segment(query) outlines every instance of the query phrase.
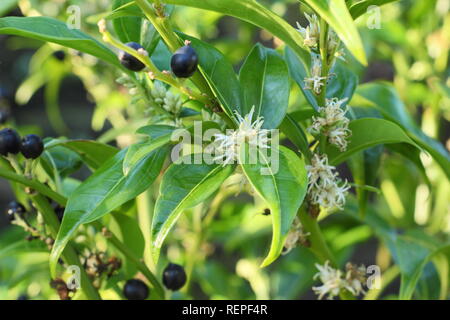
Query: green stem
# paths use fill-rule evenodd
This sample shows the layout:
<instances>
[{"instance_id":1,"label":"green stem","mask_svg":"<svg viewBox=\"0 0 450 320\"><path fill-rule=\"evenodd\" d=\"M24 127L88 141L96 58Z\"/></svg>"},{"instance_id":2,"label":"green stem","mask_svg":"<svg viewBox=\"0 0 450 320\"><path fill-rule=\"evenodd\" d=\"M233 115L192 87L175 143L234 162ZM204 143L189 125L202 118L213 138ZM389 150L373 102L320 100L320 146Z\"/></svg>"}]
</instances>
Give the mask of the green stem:
<instances>
[{"instance_id":1,"label":"green stem","mask_svg":"<svg viewBox=\"0 0 450 320\"><path fill-rule=\"evenodd\" d=\"M321 22L320 28L321 32L320 39L320 51L322 63L322 68L321 77L328 77L329 70L328 57L328 26L324 19L321 18ZM318 102L320 106L324 107L326 104L326 94L327 82L328 78L327 78L322 88L322 90L319 96L319 100Z\"/></svg>"},{"instance_id":2,"label":"green stem","mask_svg":"<svg viewBox=\"0 0 450 320\"><path fill-rule=\"evenodd\" d=\"M4 168L0 168L0 177L4 178L8 180L16 182L37 191L41 194L50 198L61 205L65 205L67 201L65 197L55 192L43 184L39 182L32 180L27 179L24 177L15 173L10 170Z\"/></svg>"},{"instance_id":3,"label":"green stem","mask_svg":"<svg viewBox=\"0 0 450 320\"><path fill-rule=\"evenodd\" d=\"M303 226L308 233L310 233L309 238L311 245L310 249L320 262L322 265L328 260L333 267L337 267L337 262L331 251L326 243L319 226L317 220L312 217L302 206L299 211L298 216Z\"/></svg>"}]
</instances>

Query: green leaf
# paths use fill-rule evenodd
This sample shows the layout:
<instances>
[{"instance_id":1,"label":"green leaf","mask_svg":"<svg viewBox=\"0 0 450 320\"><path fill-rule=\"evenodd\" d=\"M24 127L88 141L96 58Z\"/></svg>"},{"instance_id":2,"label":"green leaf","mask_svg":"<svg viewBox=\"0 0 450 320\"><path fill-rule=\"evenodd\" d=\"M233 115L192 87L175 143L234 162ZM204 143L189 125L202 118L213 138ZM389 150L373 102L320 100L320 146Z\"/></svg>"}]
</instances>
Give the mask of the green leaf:
<instances>
[{"instance_id":1,"label":"green leaf","mask_svg":"<svg viewBox=\"0 0 450 320\"><path fill-rule=\"evenodd\" d=\"M135 42L140 43L141 37L141 32L142 18L138 17L133 17L129 16L127 17L122 17L112 20L113 27L118 37L121 41L125 43L130 42ZM134 0L114 0L112 7L113 11L114 10L123 6L129 3L134 3Z\"/></svg>"},{"instance_id":2,"label":"green leaf","mask_svg":"<svg viewBox=\"0 0 450 320\"><path fill-rule=\"evenodd\" d=\"M304 161L297 156L293 151L281 146L279 150L271 149L272 154L269 158L258 150L258 157L257 161L251 161L251 151L247 144L242 144L240 154L240 163L246 177L260 196L265 200L271 211L273 232L270 250L267 256L260 266L264 267L270 264L278 258L282 251L285 239L289 231L293 221L304 199L307 189L307 174Z\"/></svg>"},{"instance_id":3,"label":"green leaf","mask_svg":"<svg viewBox=\"0 0 450 320\"><path fill-rule=\"evenodd\" d=\"M0 4L0 17L12 10L17 4L18 2L18 0L2 0Z\"/></svg>"},{"instance_id":4,"label":"green leaf","mask_svg":"<svg viewBox=\"0 0 450 320\"><path fill-rule=\"evenodd\" d=\"M4 34L15 35L54 43L90 54L121 68L119 61L115 54L103 44L92 37L76 29L69 29L64 22L48 17L5 17L0 19L0 34Z\"/></svg>"},{"instance_id":5,"label":"green leaf","mask_svg":"<svg viewBox=\"0 0 450 320\"><path fill-rule=\"evenodd\" d=\"M129 147L123 164L123 171L125 175L132 171L133 169L141 160L143 158L154 150L159 148L169 143L173 132L176 128L171 126L159 125L154 125L148 126L138 129L137 133L146 133L150 135L149 139L143 142L137 143Z\"/></svg>"},{"instance_id":6,"label":"green leaf","mask_svg":"<svg viewBox=\"0 0 450 320\"><path fill-rule=\"evenodd\" d=\"M353 4L350 8L350 13L354 20L355 20L362 15L366 13L368 8L371 6L380 6L389 3L394 2L399 0L366 0Z\"/></svg>"},{"instance_id":7,"label":"green leaf","mask_svg":"<svg viewBox=\"0 0 450 320\"><path fill-rule=\"evenodd\" d=\"M230 62L226 59L222 53L212 46L200 40L184 35L180 34L181 37L191 41L191 45L197 52L199 60L199 69L205 77L212 90L219 100L220 104L224 107L225 111L230 118L235 118L234 110L237 110L242 116L243 99L240 85L238 79Z\"/></svg>"},{"instance_id":8,"label":"green leaf","mask_svg":"<svg viewBox=\"0 0 450 320\"><path fill-rule=\"evenodd\" d=\"M428 246L409 237L399 237L395 239L395 252L394 259L399 266L401 271L401 281L399 297L400 300L408 300L412 298L415 289L418 281L426 265L435 257L444 252L448 252L450 249L450 245L446 245L435 248Z\"/></svg>"},{"instance_id":9,"label":"green leaf","mask_svg":"<svg viewBox=\"0 0 450 320\"><path fill-rule=\"evenodd\" d=\"M234 171L234 166L230 165L225 166L214 164L209 165L204 163L200 164L187 164L182 162L186 161L190 161L192 156L189 155L182 158L180 164L172 164L165 173L162 180L158 199L156 201L151 233L152 237L154 262L158 261L159 252L165 238L184 210L195 206L205 200L215 192L230 175Z\"/></svg>"},{"instance_id":10,"label":"green leaf","mask_svg":"<svg viewBox=\"0 0 450 320\"><path fill-rule=\"evenodd\" d=\"M336 98L341 99L347 98L348 100L341 105L341 107L345 107L352 98L359 81L358 76L350 70L346 63L339 60L337 60L334 65L331 71L333 75L328 84L327 89L326 95L328 99Z\"/></svg>"},{"instance_id":11,"label":"green leaf","mask_svg":"<svg viewBox=\"0 0 450 320\"><path fill-rule=\"evenodd\" d=\"M128 247L130 251L134 253L134 255L140 259L143 257L145 245L144 241L144 237L140 228L135 218L128 216L129 215L114 212L111 216L111 219L109 223L109 229L124 245ZM124 267L127 277L133 277L137 270L136 266L130 261L126 257L122 256L124 263Z\"/></svg>"},{"instance_id":12,"label":"green leaf","mask_svg":"<svg viewBox=\"0 0 450 320\"><path fill-rule=\"evenodd\" d=\"M350 142L347 147L347 150L342 152L333 146L328 148L327 152L332 165L336 165L344 161L353 154L359 151L381 144L403 143L407 143L418 148L418 147L408 136L401 127L390 121L374 118L363 118L349 122L349 128L352 133L350 138Z\"/></svg>"},{"instance_id":13,"label":"green leaf","mask_svg":"<svg viewBox=\"0 0 450 320\"><path fill-rule=\"evenodd\" d=\"M442 144L423 133L409 114L405 106L392 85L382 82L370 83L359 86L356 91L354 104L363 107L369 107L377 109L381 113L383 117L396 123L404 128L409 136L422 148L428 152L433 157L443 170L449 179L450 177L450 155Z\"/></svg>"},{"instance_id":14,"label":"green leaf","mask_svg":"<svg viewBox=\"0 0 450 320\"><path fill-rule=\"evenodd\" d=\"M122 168L127 149L123 150L107 161L91 176L79 186L68 200L63 220L52 250L50 262L50 268L53 275L55 275L57 261L67 243L80 225L95 221L146 190L153 182L159 174L167 154L168 148L162 148L154 151L141 160L127 176L124 176Z\"/></svg>"},{"instance_id":15,"label":"green leaf","mask_svg":"<svg viewBox=\"0 0 450 320\"><path fill-rule=\"evenodd\" d=\"M54 177L56 174L55 169L60 176L65 177L75 172L80 169L83 163L81 157L75 152L65 147L61 146L56 146L44 151L39 160L41 164L44 169L49 175Z\"/></svg>"},{"instance_id":16,"label":"green leaf","mask_svg":"<svg viewBox=\"0 0 450 320\"><path fill-rule=\"evenodd\" d=\"M241 114L248 114L253 106L255 107L255 117L261 116L265 118L263 127L269 129L276 129L283 119L286 113L288 107L290 88L289 76L287 66L283 59L275 50L266 48L259 44L257 44L250 53L240 71L240 82L244 92L244 100L243 109Z\"/></svg>"},{"instance_id":17,"label":"green leaf","mask_svg":"<svg viewBox=\"0 0 450 320\"><path fill-rule=\"evenodd\" d=\"M306 157L310 158L311 153L309 148L309 144L305 133L302 127L294 120L290 114L287 114L280 126L280 129L295 145Z\"/></svg>"},{"instance_id":18,"label":"green leaf","mask_svg":"<svg viewBox=\"0 0 450 320\"><path fill-rule=\"evenodd\" d=\"M367 59L361 39L352 17L349 12L346 5L345 0L303 0L320 15L334 30L341 39L348 49L363 65L367 65Z\"/></svg>"},{"instance_id":19,"label":"green leaf","mask_svg":"<svg viewBox=\"0 0 450 320\"><path fill-rule=\"evenodd\" d=\"M316 110L318 110L319 106L316 98L312 91L304 89L305 85L304 78L309 77L310 71L309 72L310 67L309 62L302 62L305 61L310 61L308 60L301 60L290 48L286 47L285 50L285 60L286 60L291 78L297 83L306 99L312 107Z\"/></svg>"},{"instance_id":20,"label":"green leaf","mask_svg":"<svg viewBox=\"0 0 450 320\"><path fill-rule=\"evenodd\" d=\"M303 60L309 59L309 53L302 45L304 40L299 32L282 18L277 15L256 1L252 0L204 0L200 1L196 0L165 0L164 3L193 7L201 9L213 11L238 18L268 31L291 47Z\"/></svg>"},{"instance_id":21,"label":"green leaf","mask_svg":"<svg viewBox=\"0 0 450 320\"><path fill-rule=\"evenodd\" d=\"M69 140L65 141L57 140L52 141L49 145L45 148L51 150L56 147L62 146L73 151L77 153L86 164L93 169L97 169L107 160L114 156L119 150L116 148L106 144L91 140L83 140Z\"/></svg>"}]
</instances>

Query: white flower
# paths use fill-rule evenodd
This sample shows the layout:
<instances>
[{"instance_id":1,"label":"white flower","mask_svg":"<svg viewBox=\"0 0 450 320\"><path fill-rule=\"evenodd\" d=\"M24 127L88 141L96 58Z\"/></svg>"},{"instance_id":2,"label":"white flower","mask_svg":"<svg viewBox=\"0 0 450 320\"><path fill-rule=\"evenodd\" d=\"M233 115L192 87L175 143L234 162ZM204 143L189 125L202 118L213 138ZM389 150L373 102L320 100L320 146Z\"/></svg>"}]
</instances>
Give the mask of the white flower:
<instances>
[{"instance_id":1,"label":"white flower","mask_svg":"<svg viewBox=\"0 0 450 320\"><path fill-rule=\"evenodd\" d=\"M305 28L304 28L297 22L298 31L299 31L304 39L304 45L311 48L317 47L320 37L320 24L317 16L314 14L310 17L306 12L305 15L309 23L309 25Z\"/></svg>"},{"instance_id":2,"label":"white flower","mask_svg":"<svg viewBox=\"0 0 450 320\"><path fill-rule=\"evenodd\" d=\"M309 185L308 188L309 197L313 204L317 204L325 208L336 208L343 209L347 192L350 187L346 181L340 186L338 185L337 172L335 172L335 167L328 165L328 159L327 155L314 154L313 158L311 160L311 165L307 165Z\"/></svg>"},{"instance_id":3,"label":"white flower","mask_svg":"<svg viewBox=\"0 0 450 320\"><path fill-rule=\"evenodd\" d=\"M319 271L314 277L316 280L318 277L323 284L324 285L316 287L312 287L313 291L318 295L319 295L318 299L322 299L324 296L328 295L327 299L333 299L336 295L337 297L344 286L345 288L345 281L342 277L342 272L329 266L329 261L326 261L324 265L315 264Z\"/></svg>"},{"instance_id":4,"label":"white flower","mask_svg":"<svg viewBox=\"0 0 450 320\"><path fill-rule=\"evenodd\" d=\"M315 135L322 134L326 135L330 143L337 146L341 151L345 151L347 147L348 139L351 135L351 132L348 128L349 120L345 115L347 111L347 107L342 109L341 106L347 99L338 100L337 98L327 99L325 107L320 107L318 111L320 116L313 116L312 119L313 120L312 124L308 129L308 131Z\"/></svg>"},{"instance_id":5,"label":"white flower","mask_svg":"<svg viewBox=\"0 0 450 320\"><path fill-rule=\"evenodd\" d=\"M300 220L296 217L286 238L284 245L284 250L282 254L285 255L290 252L293 248L298 247L296 246L305 242L310 233L305 233L301 224Z\"/></svg>"},{"instance_id":6,"label":"white flower","mask_svg":"<svg viewBox=\"0 0 450 320\"><path fill-rule=\"evenodd\" d=\"M318 299L321 299L328 294L328 299L332 299L336 296L344 289L350 291L354 296L358 296L362 293L364 294L363 284L365 281L365 274L366 270L364 266L356 267L349 262L346 267L347 270L345 278L340 270L332 268L329 264L327 260L324 265L315 264L319 272L314 277L314 279L320 278L323 285L318 287L312 287L314 292L319 295Z\"/></svg>"},{"instance_id":7,"label":"white flower","mask_svg":"<svg viewBox=\"0 0 450 320\"><path fill-rule=\"evenodd\" d=\"M322 64L319 56L317 55L313 55L312 62L311 73L311 77L307 78L304 79L305 84L304 89L309 90L313 90L317 95L321 93L321 89L328 77L325 77L321 76L322 70Z\"/></svg>"},{"instance_id":8,"label":"white flower","mask_svg":"<svg viewBox=\"0 0 450 320\"><path fill-rule=\"evenodd\" d=\"M227 134L215 134L216 139L215 142L219 144L216 148L217 157L213 160L224 160L224 165L236 162L238 159L240 147L245 141L251 146L262 149L268 149L269 137L268 138L269 130L262 128L264 122L262 117L257 117L255 121L252 121L254 112L254 106L247 115L243 117L236 112L236 114L239 125L237 130L227 130Z\"/></svg>"}]
</instances>

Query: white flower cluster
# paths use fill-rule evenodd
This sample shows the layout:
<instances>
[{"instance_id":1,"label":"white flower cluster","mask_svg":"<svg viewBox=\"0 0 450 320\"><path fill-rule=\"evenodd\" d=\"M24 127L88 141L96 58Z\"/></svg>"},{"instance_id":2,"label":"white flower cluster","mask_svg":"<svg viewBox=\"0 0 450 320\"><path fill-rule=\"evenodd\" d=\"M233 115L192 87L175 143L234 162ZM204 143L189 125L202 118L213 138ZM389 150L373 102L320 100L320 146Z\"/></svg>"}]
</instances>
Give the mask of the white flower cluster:
<instances>
[{"instance_id":1,"label":"white flower cluster","mask_svg":"<svg viewBox=\"0 0 450 320\"><path fill-rule=\"evenodd\" d=\"M153 99L154 99L155 103L159 104L163 108L174 115L178 115L180 113L183 103L182 99L181 99L180 95L173 94L172 92L168 91L162 83L155 81L153 87L150 92Z\"/></svg>"},{"instance_id":2,"label":"white flower cluster","mask_svg":"<svg viewBox=\"0 0 450 320\"><path fill-rule=\"evenodd\" d=\"M340 100L334 98L326 100L326 107L319 107L319 117L314 116L312 117L313 123L308 129L309 132L314 135L323 134L327 136L330 143L337 146L342 151L346 151L348 140L352 132L348 128L349 120L345 115L347 111L347 107L343 108L341 107L344 102L347 101L347 98Z\"/></svg>"},{"instance_id":3,"label":"white flower cluster","mask_svg":"<svg viewBox=\"0 0 450 320\"><path fill-rule=\"evenodd\" d=\"M314 93L318 95L321 93L322 88L325 84L325 82L328 78L328 76L322 76L322 63L319 56L315 54L312 55L311 77L307 77L303 79L305 83L304 89L309 90L313 90Z\"/></svg>"},{"instance_id":4,"label":"white flower cluster","mask_svg":"<svg viewBox=\"0 0 450 320\"><path fill-rule=\"evenodd\" d=\"M325 208L336 208L343 209L347 192L350 187L346 180L341 186L338 184L339 180L337 179L338 173L334 171L336 167L328 165L328 159L327 155L314 154L311 160L311 165L307 165L309 183L308 188L308 195L312 203L319 205Z\"/></svg>"},{"instance_id":5,"label":"white flower cluster","mask_svg":"<svg viewBox=\"0 0 450 320\"><path fill-rule=\"evenodd\" d=\"M307 239L307 237L311 234L309 233L305 233L301 224L300 220L296 217L286 238L284 245L284 250L282 254L284 255L289 253L289 252L300 244L302 244L306 243Z\"/></svg>"},{"instance_id":6,"label":"white flower cluster","mask_svg":"<svg viewBox=\"0 0 450 320\"><path fill-rule=\"evenodd\" d=\"M314 14L313 13L310 17L306 12L305 15L309 23L309 25L305 28L304 28L297 22L298 31L299 31L304 39L304 45L308 47L313 48L317 47L320 37L320 25L318 17Z\"/></svg>"},{"instance_id":7,"label":"white flower cluster","mask_svg":"<svg viewBox=\"0 0 450 320\"><path fill-rule=\"evenodd\" d=\"M347 264L347 271L345 277L344 277L342 272L329 266L329 261L326 261L324 265L315 264L319 272L314 277L314 279L319 278L323 285L311 289L319 296L318 299L322 299L325 295L330 300L339 295L341 290L345 289L352 293L354 296L358 296L362 293L366 293L363 289L363 284L365 281L365 267L363 266L355 268L352 264Z\"/></svg>"},{"instance_id":8,"label":"white flower cluster","mask_svg":"<svg viewBox=\"0 0 450 320\"><path fill-rule=\"evenodd\" d=\"M247 115L243 117L238 113L236 112L237 119L239 123L239 126L237 130L227 130L226 134L215 134L215 141L218 145L215 150L216 154L215 161L223 161L224 165L236 162L238 161L240 147L245 141L252 147L263 149L269 149L268 145L270 140L269 135L269 130L262 128L264 122L263 117L257 117L255 121L252 121L254 113L254 106Z\"/></svg>"}]
</instances>

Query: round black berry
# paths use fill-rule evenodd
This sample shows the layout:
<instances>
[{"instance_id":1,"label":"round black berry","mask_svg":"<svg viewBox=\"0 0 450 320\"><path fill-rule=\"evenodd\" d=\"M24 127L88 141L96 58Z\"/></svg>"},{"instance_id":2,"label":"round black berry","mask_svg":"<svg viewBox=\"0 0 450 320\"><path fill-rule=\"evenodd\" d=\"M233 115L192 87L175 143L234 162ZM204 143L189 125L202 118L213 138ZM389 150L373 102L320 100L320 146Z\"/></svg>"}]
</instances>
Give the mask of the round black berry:
<instances>
[{"instance_id":1,"label":"round black berry","mask_svg":"<svg viewBox=\"0 0 450 320\"><path fill-rule=\"evenodd\" d=\"M127 281L123 289L123 293L125 297L129 300L144 300L148 297L149 293L149 290L146 284L142 281L138 279L132 279Z\"/></svg>"},{"instance_id":2,"label":"round black berry","mask_svg":"<svg viewBox=\"0 0 450 320\"><path fill-rule=\"evenodd\" d=\"M188 78L192 76L195 72L197 68L198 64L198 56L195 50L191 46L187 45L187 46L182 47L176 51L173 55L171 59L171 68L173 73L179 78Z\"/></svg>"},{"instance_id":3,"label":"round black berry","mask_svg":"<svg viewBox=\"0 0 450 320\"><path fill-rule=\"evenodd\" d=\"M39 157L42 153L44 149L44 146L42 140L39 136L32 134L25 136L22 140L20 150L24 157L28 159L35 159Z\"/></svg>"},{"instance_id":4,"label":"round black berry","mask_svg":"<svg viewBox=\"0 0 450 320\"><path fill-rule=\"evenodd\" d=\"M171 263L164 269L163 274L163 283L166 288L173 291L176 291L180 289L185 285L187 277L184 269L182 266L175 264Z\"/></svg>"},{"instance_id":5,"label":"round black berry","mask_svg":"<svg viewBox=\"0 0 450 320\"><path fill-rule=\"evenodd\" d=\"M130 70L138 72L144 69L145 65L135 57L124 51L120 51L119 54L119 59L121 64L126 68ZM143 47L139 44L135 42L130 42L125 44L127 46L136 50L143 49Z\"/></svg>"},{"instance_id":6,"label":"round black berry","mask_svg":"<svg viewBox=\"0 0 450 320\"><path fill-rule=\"evenodd\" d=\"M19 134L14 130L9 128L5 128L5 129L0 130L0 154L4 156L5 156L9 153L13 154L17 154L20 150L21 143Z\"/></svg>"},{"instance_id":7,"label":"round black berry","mask_svg":"<svg viewBox=\"0 0 450 320\"><path fill-rule=\"evenodd\" d=\"M1 108L3 109L0 109L0 125L2 125L6 123L10 115L9 111L5 109Z\"/></svg>"},{"instance_id":8,"label":"round black berry","mask_svg":"<svg viewBox=\"0 0 450 320\"><path fill-rule=\"evenodd\" d=\"M62 50L57 50L59 51L54 51L53 54L53 58L54 56L57 60L61 61L65 61L64 60L66 56L66 53Z\"/></svg>"},{"instance_id":9,"label":"round black berry","mask_svg":"<svg viewBox=\"0 0 450 320\"><path fill-rule=\"evenodd\" d=\"M17 300L29 300L28 296L26 295L28 294L22 294L18 296Z\"/></svg>"},{"instance_id":10,"label":"round black berry","mask_svg":"<svg viewBox=\"0 0 450 320\"><path fill-rule=\"evenodd\" d=\"M26 211L25 207L21 204L16 201L11 201L8 205L6 209L6 213L9 221L13 221L15 219L15 215L22 216L23 216Z\"/></svg>"}]
</instances>

